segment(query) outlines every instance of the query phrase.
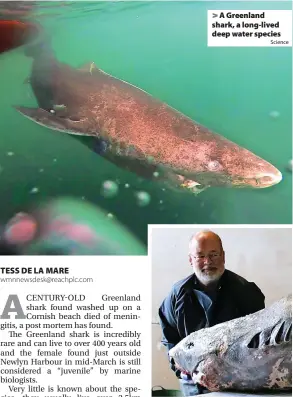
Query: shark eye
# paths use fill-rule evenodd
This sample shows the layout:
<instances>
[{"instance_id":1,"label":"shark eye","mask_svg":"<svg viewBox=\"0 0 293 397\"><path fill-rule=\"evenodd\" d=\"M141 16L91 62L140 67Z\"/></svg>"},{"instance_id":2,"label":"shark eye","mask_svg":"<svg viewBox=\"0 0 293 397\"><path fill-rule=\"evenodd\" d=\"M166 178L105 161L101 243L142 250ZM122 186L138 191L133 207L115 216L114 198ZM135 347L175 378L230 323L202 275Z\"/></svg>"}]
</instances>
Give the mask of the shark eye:
<instances>
[{"instance_id":1,"label":"shark eye","mask_svg":"<svg viewBox=\"0 0 293 397\"><path fill-rule=\"evenodd\" d=\"M208 169L211 171L216 171L222 168L220 163L216 160L212 161L211 160L208 164Z\"/></svg>"}]
</instances>

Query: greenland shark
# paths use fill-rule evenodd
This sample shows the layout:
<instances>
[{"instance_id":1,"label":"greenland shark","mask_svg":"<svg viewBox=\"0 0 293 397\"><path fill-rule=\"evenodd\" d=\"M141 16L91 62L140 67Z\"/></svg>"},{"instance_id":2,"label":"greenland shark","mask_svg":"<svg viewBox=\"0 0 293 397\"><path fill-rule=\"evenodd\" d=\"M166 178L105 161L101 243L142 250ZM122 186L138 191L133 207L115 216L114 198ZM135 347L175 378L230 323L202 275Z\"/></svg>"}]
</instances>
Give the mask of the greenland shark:
<instances>
[{"instance_id":1,"label":"greenland shark","mask_svg":"<svg viewBox=\"0 0 293 397\"><path fill-rule=\"evenodd\" d=\"M235 187L266 188L279 183L282 178L281 172L268 162L246 149L201 125L167 104L162 102L143 90L100 69L92 62L79 68L75 68L58 61L50 45L45 43L26 48L26 55L33 58L31 74L28 80L38 103L38 108L14 106L21 114L41 125L63 133L84 137L93 138L86 143L96 152L109 161L142 177L165 182L171 187L179 190L185 189L196 194L209 187Z\"/></svg>"},{"instance_id":2,"label":"greenland shark","mask_svg":"<svg viewBox=\"0 0 293 397\"><path fill-rule=\"evenodd\" d=\"M255 313L194 332L186 337L169 351L169 356L181 370L185 371L191 375L195 383L200 384L211 391L235 390L242 391L281 390L285 391L292 389L292 296L288 295L270 306Z\"/></svg>"}]
</instances>

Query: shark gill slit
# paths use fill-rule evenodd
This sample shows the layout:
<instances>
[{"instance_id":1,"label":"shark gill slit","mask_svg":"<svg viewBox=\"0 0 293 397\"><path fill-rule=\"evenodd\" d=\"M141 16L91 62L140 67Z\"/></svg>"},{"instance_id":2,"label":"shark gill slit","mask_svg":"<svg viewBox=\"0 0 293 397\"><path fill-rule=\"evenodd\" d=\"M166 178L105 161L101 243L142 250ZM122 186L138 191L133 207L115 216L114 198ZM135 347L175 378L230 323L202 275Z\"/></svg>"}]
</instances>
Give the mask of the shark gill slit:
<instances>
[{"instance_id":1,"label":"shark gill slit","mask_svg":"<svg viewBox=\"0 0 293 397\"><path fill-rule=\"evenodd\" d=\"M278 345L279 344L292 341L292 318L290 318L278 323L274 326L270 328L267 328L264 330L255 334L250 341L247 346L249 348L260 348L264 346Z\"/></svg>"}]
</instances>

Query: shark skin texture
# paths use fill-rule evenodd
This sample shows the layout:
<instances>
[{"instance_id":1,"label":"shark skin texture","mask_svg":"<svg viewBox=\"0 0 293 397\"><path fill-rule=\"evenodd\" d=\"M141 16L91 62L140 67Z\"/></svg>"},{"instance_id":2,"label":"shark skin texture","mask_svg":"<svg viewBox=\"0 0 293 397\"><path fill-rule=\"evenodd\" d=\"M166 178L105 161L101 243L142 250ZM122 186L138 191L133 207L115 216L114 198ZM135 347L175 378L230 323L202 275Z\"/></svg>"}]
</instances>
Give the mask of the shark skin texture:
<instances>
[{"instance_id":1,"label":"shark skin texture","mask_svg":"<svg viewBox=\"0 0 293 397\"><path fill-rule=\"evenodd\" d=\"M195 382L200 384L212 392L227 391L251 392L272 391L292 391L292 296L288 295L266 308L255 313L194 332L185 338L169 351L169 358L175 362L177 367L189 373Z\"/></svg>"}]
</instances>

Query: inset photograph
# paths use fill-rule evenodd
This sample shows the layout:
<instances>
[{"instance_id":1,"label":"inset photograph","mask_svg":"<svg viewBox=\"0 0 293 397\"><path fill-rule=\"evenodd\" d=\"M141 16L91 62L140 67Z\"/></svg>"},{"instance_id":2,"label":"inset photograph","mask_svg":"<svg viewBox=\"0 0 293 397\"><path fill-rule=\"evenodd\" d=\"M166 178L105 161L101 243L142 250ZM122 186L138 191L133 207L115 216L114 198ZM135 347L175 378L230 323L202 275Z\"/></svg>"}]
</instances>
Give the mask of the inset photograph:
<instances>
[{"instance_id":1,"label":"inset photograph","mask_svg":"<svg viewBox=\"0 0 293 397\"><path fill-rule=\"evenodd\" d=\"M284 227L215 227L211 226L195 227L173 225L175 226L149 226L149 246L152 265L152 396L195 396L200 394L213 393L218 396L230 393L248 393L252 395L292 395L292 389L292 229Z\"/></svg>"}]
</instances>

